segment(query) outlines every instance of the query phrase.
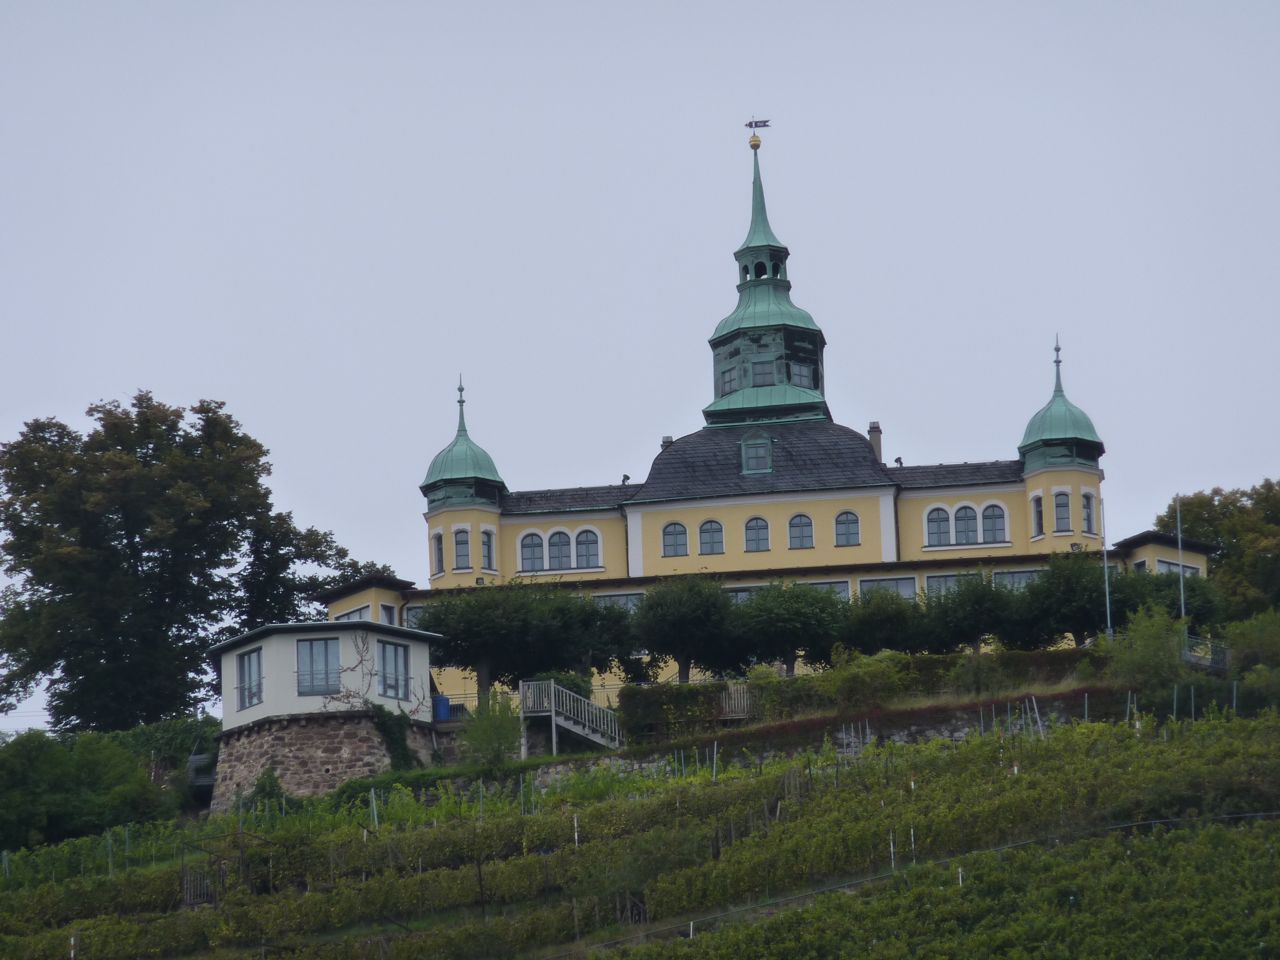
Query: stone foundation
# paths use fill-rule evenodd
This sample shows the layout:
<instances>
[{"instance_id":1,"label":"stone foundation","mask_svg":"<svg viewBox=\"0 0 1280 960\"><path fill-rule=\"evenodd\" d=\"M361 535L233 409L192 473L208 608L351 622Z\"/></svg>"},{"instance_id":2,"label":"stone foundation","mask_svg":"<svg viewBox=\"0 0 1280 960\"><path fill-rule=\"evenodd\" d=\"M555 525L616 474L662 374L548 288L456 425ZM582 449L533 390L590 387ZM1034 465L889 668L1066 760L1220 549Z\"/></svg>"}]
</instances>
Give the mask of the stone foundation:
<instances>
[{"instance_id":1,"label":"stone foundation","mask_svg":"<svg viewBox=\"0 0 1280 960\"><path fill-rule=\"evenodd\" d=\"M270 718L222 733L210 812L221 812L235 807L237 795L249 795L262 772L272 768L288 796L307 797L330 792L348 780L376 775L390 769L390 754L368 711L351 711ZM414 722L408 732L409 746L425 766L431 765L433 750L444 746L428 724Z\"/></svg>"}]
</instances>

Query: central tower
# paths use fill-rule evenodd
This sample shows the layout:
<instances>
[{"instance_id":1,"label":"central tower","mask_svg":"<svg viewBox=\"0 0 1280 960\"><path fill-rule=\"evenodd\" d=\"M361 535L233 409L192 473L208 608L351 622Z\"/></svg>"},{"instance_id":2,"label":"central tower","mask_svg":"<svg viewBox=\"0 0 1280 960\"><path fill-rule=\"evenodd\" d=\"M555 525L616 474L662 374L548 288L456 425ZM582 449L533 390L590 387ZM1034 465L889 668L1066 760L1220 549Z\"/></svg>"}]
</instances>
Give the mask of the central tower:
<instances>
[{"instance_id":1,"label":"central tower","mask_svg":"<svg viewBox=\"0 0 1280 960\"><path fill-rule=\"evenodd\" d=\"M768 221L759 163L760 137L750 137L754 168L751 220L747 238L734 255L737 267L739 301L734 311L720 322L709 341L713 352L713 402L703 410L709 426L790 420L831 419L824 395L823 352L826 338L809 313L791 303L787 266L790 251L775 236Z\"/></svg>"}]
</instances>

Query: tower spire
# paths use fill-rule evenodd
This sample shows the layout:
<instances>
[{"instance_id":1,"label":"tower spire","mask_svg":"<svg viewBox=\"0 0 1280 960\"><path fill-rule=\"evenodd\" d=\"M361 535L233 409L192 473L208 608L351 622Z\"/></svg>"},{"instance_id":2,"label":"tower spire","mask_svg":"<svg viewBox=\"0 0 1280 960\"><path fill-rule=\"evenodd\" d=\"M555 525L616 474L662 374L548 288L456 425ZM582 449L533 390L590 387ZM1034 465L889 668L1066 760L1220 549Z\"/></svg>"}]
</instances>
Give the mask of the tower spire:
<instances>
[{"instance_id":1,"label":"tower spire","mask_svg":"<svg viewBox=\"0 0 1280 960\"><path fill-rule=\"evenodd\" d=\"M467 436L464 412L465 401L464 396L464 387L461 373L460 375L457 390L459 396L457 402L459 407L457 435L462 436Z\"/></svg>"},{"instance_id":2,"label":"tower spire","mask_svg":"<svg viewBox=\"0 0 1280 960\"><path fill-rule=\"evenodd\" d=\"M759 149L761 141L758 135L753 132L749 142L753 155L753 184L751 221L748 235L739 249L744 250L751 247L766 246L783 247L782 243L777 239L769 224L759 164Z\"/></svg>"},{"instance_id":3,"label":"tower spire","mask_svg":"<svg viewBox=\"0 0 1280 960\"><path fill-rule=\"evenodd\" d=\"M1062 362L1060 357L1061 349L1057 334L1055 334L1055 345L1054 349L1055 357L1054 361L1055 369L1055 385L1054 394L1065 396L1062 384L1061 375L1061 364Z\"/></svg>"}]
</instances>

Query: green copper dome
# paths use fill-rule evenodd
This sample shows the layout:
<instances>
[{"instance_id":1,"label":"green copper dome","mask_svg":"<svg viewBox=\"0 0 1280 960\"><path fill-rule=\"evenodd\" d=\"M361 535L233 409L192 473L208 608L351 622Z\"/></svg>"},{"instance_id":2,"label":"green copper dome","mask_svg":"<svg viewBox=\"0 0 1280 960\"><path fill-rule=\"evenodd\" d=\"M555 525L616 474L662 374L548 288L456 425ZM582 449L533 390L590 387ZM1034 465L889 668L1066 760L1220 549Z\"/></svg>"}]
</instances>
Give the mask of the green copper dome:
<instances>
[{"instance_id":1,"label":"green copper dome","mask_svg":"<svg viewBox=\"0 0 1280 960\"><path fill-rule=\"evenodd\" d=\"M1019 447L1020 452L1026 454L1029 450L1052 444L1081 443L1092 446L1096 445L1098 455L1103 452L1103 445L1089 416L1080 408L1068 400L1063 389L1061 377L1060 345L1055 344L1055 386L1051 400L1030 418Z\"/></svg>"},{"instance_id":2,"label":"green copper dome","mask_svg":"<svg viewBox=\"0 0 1280 960\"><path fill-rule=\"evenodd\" d=\"M457 431L454 440L433 458L425 478L420 487L425 491L432 486L462 480L482 480L503 485L502 480L490 455L470 438L466 427L463 409L465 402L463 395L464 389L460 382L458 389L459 395L459 415Z\"/></svg>"}]
</instances>

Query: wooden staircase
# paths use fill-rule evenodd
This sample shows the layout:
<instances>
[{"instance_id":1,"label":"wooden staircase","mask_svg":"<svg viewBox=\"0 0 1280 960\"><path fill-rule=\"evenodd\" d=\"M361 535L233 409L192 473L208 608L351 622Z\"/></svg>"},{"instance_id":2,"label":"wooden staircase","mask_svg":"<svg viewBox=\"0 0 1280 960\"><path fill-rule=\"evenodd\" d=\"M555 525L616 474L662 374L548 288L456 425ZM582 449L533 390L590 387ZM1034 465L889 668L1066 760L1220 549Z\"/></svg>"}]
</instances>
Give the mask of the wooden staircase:
<instances>
[{"instance_id":1,"label":"wooden staircase","mask_svg":"<svg viewBox=\"0 0 1280 960\"><path fill-rule=\"evenodd\" d=\"M551 721L551 743L553 756L558 754L558 731L562 729L609 749L618 749L624 742L616 713L549 681L520 681L519 698L522 727L521 756L526 759L528 752L528 738L523 732L527 730L526 721L532 717L549 717Z\"/></svg>"}]
</instances>

